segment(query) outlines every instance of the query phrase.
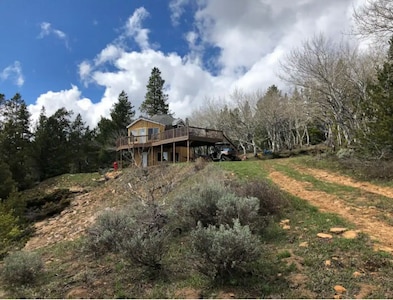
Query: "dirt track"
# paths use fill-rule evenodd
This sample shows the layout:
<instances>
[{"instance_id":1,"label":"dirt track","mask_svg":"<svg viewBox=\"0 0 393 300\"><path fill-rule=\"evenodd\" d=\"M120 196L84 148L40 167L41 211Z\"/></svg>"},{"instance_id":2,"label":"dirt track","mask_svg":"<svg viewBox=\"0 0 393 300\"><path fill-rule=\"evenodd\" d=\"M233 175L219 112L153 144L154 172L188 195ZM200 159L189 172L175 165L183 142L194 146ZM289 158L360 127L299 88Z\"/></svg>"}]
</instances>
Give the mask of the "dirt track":
<instances>
[{"instance_id":1,"label":"dirt track","mask_svg":"<svg viewBox=\"0 0 393 300\"><path fill-rule=\"evenodd\" d=\"M373 206L362 206L350 201L344 196L339 197L316 189L308 182L297 180L282 173L276 170L272 170L269 175L272 181L282 189L291 194L308 201L311 204L317 207L322 211L338 214L347 220L356 225L357 229L367 234L373 239L377 241L376 248L377 249L393 253L393 227L382 220L378 216L383 215L389 219L393 216L389 213L381 210ZM307 168L295 165L290 165L291 168L304 174L310 175L319 180L346 186L353 187L371 193L376 194L393 199L393 189L391 188L378 186L367 182L360 182L356 181L351 178L323 170Z\"/></svg>"}]
</instances>

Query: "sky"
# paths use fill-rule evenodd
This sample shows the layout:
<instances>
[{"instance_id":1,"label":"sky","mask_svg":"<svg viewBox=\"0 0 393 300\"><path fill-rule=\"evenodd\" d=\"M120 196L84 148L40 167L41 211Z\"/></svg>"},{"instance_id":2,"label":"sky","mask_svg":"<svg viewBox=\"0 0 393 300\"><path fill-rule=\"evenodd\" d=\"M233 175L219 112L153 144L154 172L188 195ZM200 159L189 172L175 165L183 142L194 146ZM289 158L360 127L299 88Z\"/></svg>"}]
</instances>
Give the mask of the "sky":
<instances>
[{"instance_id":1,"label":"sky","mask_svg":"<svg viewBox=\"0 0 393 300\"><path fill-rule=\"evenodd\" d=\"M159 68L165 85L170 110L176 117L185 118L208 98L225 98L237 88L247 92L263 91L273 84L283 89L283 84L278 77L281 62L290 51L315 35L322 33L333 40L340 40L350 31L352 10L366 0L154 0L0 0L0 92L10 98L19 92L28 105L33 121L37 120L43 105L48 116L62 107L81 114L87 125L94 127L101 117L107 117L120 92L124 90L137 111L145 97L147 83L153 67Z\"/></svg>"}]
</instances>

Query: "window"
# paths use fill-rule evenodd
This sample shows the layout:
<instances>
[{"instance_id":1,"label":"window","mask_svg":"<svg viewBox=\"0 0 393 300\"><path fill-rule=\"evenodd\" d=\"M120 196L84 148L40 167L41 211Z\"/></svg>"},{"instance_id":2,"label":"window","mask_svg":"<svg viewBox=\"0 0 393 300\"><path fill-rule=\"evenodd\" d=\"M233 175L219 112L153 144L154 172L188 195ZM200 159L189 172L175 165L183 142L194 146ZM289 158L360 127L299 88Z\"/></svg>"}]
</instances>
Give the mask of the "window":
<instances>
[{"instance_id":1,"label":"window","mask_svg":"<svg viewBox=\"0 0 393 300\"><path fill-rule=\"evenodd\" d=\"M148 140L157 140L158 138L159 128L148 128Z\"/></svg>"},{"instance_id":2,"label":"window","mask_svg":"<svg viewBox=\"0 0 393 300\"><path fill-rule=\"evenodd\" d=\"M160 152L157 154L157 160L160 161L161 161L161 158L163 158L163 161L168 161L168 152L163 152L162 156Z\"/></svg>"}]
</instances>

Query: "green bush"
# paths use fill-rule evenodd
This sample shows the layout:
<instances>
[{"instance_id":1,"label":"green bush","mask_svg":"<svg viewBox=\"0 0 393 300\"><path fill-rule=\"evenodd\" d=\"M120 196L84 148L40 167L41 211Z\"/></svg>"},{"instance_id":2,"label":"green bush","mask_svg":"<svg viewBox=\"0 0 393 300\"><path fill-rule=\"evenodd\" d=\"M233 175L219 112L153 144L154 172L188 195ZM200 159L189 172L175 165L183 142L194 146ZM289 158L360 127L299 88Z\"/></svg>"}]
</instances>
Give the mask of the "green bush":
<instances>
[{"instance_id":1,"label":"green bush","mask_svg":"<svg viewBox=\"0 0 393 300\"><path fill-rule=\"evenodd\" d=\"M21 236L22 232L20 228L18 218L14 216L10 213L5 210L0 205L0 258L6 255L13 241L17 240Z\"/></svg>"},{"instance_id":2,"label":"green bush","mask_svg":"<svg viewBox=\"0 0 393 300\"><path fill-rule=\"evenodd\" d=\"M192 244L199 271L214 280L219 280L226 281L237 276L240 276L246 272L250 271L252 267L252 263L256 261L260 256L260 251L258 246L259 242L256 236L253 236L248 226L242 226L238 220L235 220L233 226L225 225L221 225L217 227L210 225L204 228L200 222L197 228L191 234Z\"/></svg>"},{"instance_id":3,"label":"green bush","mask_svg":"<svg viewBox=\"0 0 393 300\"><path fill-rule=\"evenodd\" d=\"M95 224L89 229L86 242L87 250L97 255L102 255L109 252L117 253L125 257L129 261L138 265L146 267L153 271L161 269L161 260L166 252L169 241L166 227L167 217L157 205L150 204L138 210L136 208L133 215L129 209L114 211L108 211L99 216Z\"/></svg>"},{"instance_id":4,"label":"green bush","mask_svg":"<svg viewBox=\"0 0 393 300\"><path fill-rule=\"evenodd\" d=\"M259 206L258 215L263 216L280 215L282 209L288 206L288 200L284 196L282 192L277 188L273 186L266 181L262 180L256 180L243 183L233 183L231 187L234 193L241 197L254 197L259 199Z\"/></svg>"},{"instance_id":5,"label":"green bush","mask_svg":"<svg viewBox=\"0 0 393 300\"><path fill-rule=\"evenodd\" d=\"M216 204L217 208L217 224L226 224L233 225L233 220L238 219L241 225L246 225L253 226L258 220L259 200L254 197L239 197L234 194L230 193L225 193L218 199Z\"/></svg>"},{"instance_id":6,"label":"green bush","mask_svg":"<svg viewBox=\"0 0 393 300\"><path fill-rule=\"evenodd\" d=\"M176 203L172 212L174 218L180 223L180 228L188 230L193 229L199 222L204 227L211 225L228 224L233 225L233 219L238 219L242 225L250 225L253 229L260 225L259 206L260 200L254 197L241 197L232 193L225 188L223 184L213 183L204 185L200 184L193 188L187 193L178 198Z\"/></svg>"},{"instance_id":7,"label":"green bush","mask_svg":"<svg viewBox=\"0 0 393 300\"><path fill-rule=\"evenodd\" d=\"M4 259L3 275L4 281L12 285L21 285L30 283L34 283L38 276L42 273L44 265L40 255L33 252L29 252L19 251L11 254Z\"/></svg>"},{"instance_id":8,"label":"green bush","mask_svg":"<svg viewBox=\"0 0 393 300\"><path fill-rule=\"evenodd\" d=\"M205 228L208 224L215 225L217 221L217 200L226 192L224 187L220 184L214 183L209 183L205 184L198 184L193 187L187 192L175 199L175 203L172 209L172 218L176 218L182 230L188 230L193 229L200 221Z\"/></svg>"},{"instance_id":9,"label":"green bush","mask_svg":"<svg viewBox=\"0 0 393 300\"><path fill-rule=\"evenodd\" d=\"M129 260L135 264L146 267L150 270L155 271L162 269L162 259L168 248L168 236L164 229L148 228L143 228L143 226L136 229L130 239L123 239L121 249L123 254L125 258Z\"/></svg>"},{"instance_id":10,"label":"green bush","mask_svg":"<svg viewBox=\"0 0 393 300\"><path fill-rule=\"evenodd\" d=\"M88 250L98 256L109 252L118 253L120 250L124 239L128 239L132 237L135 224L135 220L128 211L106 211L98 216L94 225L88 229L86 244Z\"/></svg>"},{"instance_id":11,"label":"green bush","mask_svg":"<svg viewBox=\"0 0 393 300\"><path fill-rule=\"evenodd\" d=\"M136 221L134 226L132 229L132 235L126 238L123 238L121 242L121 251L123 256L135 264L145 267L154 272L161 269L162 267L161 261L168 249L169 240L169 236L167 233L167 217L163 210L157 205L153 204L149 204L138 211L134 217Z\"/></svg>"}]
</instances>

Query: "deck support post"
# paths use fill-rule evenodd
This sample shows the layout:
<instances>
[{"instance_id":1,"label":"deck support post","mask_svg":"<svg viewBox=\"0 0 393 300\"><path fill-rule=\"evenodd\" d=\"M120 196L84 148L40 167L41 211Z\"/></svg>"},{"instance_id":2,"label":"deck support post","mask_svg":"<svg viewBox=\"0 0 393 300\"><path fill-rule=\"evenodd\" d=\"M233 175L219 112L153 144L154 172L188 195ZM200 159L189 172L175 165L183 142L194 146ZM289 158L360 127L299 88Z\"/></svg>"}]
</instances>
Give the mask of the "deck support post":
<instances>
[{"instance_id":1,"label":"deck support post","mask_svg":"<svg viewBox=\"0 0 393 300\"><path fill-rule=\"evenodd\" d=\"M187 162L191 161L190 160L190 142L188 138L187 140Z\"/></svg>"},{"instance_id":2,"label":"deck support post","mask_svg":"<svg viewBox=\"0 0 393 300\"><path fill-rule=\"evenodd\" d=\"M151 145L150 149L152 153L151 154L151 159L152 157L151 164L152 166L155 165L154 160L154 147L152 146Z\"/></svg>"},{"instance_id":3,"label":"deck support post","mask_svg":"<svg viewBox=\"0 0 393 300\"><path fill-rule=\"evenodd\" d=\"M160 159L162 165L164 157L163 154L163 144L161 144L161 150L160 148L161 153L160 154L161 156Z\"/></svg>"},{"instance_id":4,"label":"deck support post","mask_svg":"<svg viewBox=\"0 0 393 300\"><path fill-rule=\"evenodd\" d=\"M175 154L176 150L175 142L173 142L173 163L177 162L176 161L176 152Z\"/></svg>"}]
</instances>

